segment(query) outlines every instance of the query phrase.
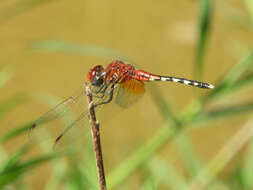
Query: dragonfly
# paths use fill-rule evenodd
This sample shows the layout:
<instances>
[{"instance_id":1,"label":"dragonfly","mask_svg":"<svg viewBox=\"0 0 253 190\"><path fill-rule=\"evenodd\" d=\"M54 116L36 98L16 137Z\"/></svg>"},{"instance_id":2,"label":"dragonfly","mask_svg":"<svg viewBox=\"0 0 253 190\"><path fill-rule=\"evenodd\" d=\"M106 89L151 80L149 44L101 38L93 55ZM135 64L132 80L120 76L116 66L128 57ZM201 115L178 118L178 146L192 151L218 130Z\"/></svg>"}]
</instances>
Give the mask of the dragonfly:
<instances>
[{"instance_id":1,"label":"dragonfly","mask_svg":"<svg viewBox=\"0 0 253 190\"><path fill-rule=\"evenodd\" d=\"M92 94L95 98L93 104L94 108L100 108L103 104L107 104L114 100L117 105L122 108L126 108L129 107L138 101L144 94L146 90L145 87L145 83L153 81L159 81L180 83L186 85L196 87L203 89L214 89L214 85L202 82L188 79L171 76L164 76L155 74L142 70L138 70L132 65L119 60L112 61L105 69L102 65L97 65L88 71L87 78L92 88ZM55 140L54 144L57 144L60 140L69 130L75 126L80 125L81 122L87 118L88 120L88 110L81 105L79 105L81 100L86 100L85 93L85 89L84 87L75 94L64 100L60 103L37 119L32 125L30 129L30 132L34 130L39 126L43 124L63 117L72 111L73 107L81 107L77 117L71 120L63 131L59 134Z\"/></svg>"}]
</instances>

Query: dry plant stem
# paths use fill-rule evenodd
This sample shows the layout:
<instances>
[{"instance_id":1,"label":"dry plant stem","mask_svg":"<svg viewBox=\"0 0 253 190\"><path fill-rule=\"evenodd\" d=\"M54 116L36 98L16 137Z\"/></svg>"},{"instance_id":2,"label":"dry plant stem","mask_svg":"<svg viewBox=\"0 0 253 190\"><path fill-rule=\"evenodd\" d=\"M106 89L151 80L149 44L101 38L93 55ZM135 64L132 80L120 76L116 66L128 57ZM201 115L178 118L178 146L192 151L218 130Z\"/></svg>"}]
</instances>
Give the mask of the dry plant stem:
<instances>
[{"instance_id":1,"label":"dry plant stem","mask_svg":"<svg viewBox=\"0 0 253 190\"><path fill-rule=\"evenodd\" d=\"M93 139L95 155L96 162L98 174L98 178L99 182L100 190L106 190L106 183L104 170L103 163L102 152L100 140L99 123L96 119L95 110L94 110L92 94L89 85L86 85L86 92L88 104L89 114L89 120L90 122L92 135Z\"/></svg>"},{"instance_id":2,"label":"dry plant stem","mask_svg":"<svg viewBox=\"0 0 253 190\"><path fill-rule=\"evenodd\" d=\"M233 157L245 144L249 142L253 135L253 119L251 119L243 126L219 152L215 157L214 159L210 161L206 168L205 168L197 175L195 179L192 180L187 189L190 190L202 190L206 188L209 183L210 183Z\"/></svg>"}]
</instances>

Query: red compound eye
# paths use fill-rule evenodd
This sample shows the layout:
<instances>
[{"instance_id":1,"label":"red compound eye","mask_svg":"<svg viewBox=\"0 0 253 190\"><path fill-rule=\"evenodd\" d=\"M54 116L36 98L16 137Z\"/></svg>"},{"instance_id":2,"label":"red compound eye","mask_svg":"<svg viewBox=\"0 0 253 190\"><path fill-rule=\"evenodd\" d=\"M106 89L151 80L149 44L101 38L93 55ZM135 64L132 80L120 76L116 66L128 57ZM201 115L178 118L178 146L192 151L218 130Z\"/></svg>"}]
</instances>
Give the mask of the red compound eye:
<instances>
[{"instance_id":1,"label":"red compound eye","mask_svg":"<svg viewBox=\"0 0 253 190\"><path fill-rule=\"evenodd\" d=\"M91 69L90 70L88 73L87 77L90 82L93 83L96 78L100 77L102 73L104 70L103 66L102 65L98 65L96 66Z\"/></svg>"}]
</instances>

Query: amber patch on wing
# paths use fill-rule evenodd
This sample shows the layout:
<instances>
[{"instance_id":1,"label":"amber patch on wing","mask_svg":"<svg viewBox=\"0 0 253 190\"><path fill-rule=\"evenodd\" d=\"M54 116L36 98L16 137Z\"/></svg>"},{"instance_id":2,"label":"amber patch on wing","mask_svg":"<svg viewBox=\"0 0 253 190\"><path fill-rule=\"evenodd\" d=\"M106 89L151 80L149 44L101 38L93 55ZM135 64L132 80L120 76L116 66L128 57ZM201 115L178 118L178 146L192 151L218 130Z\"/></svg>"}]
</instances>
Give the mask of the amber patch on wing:
<instances>
[{"instance_id":1,"label":"amber patch on wing","mask_svg":"<svg viewBox=\"0 0 253 190\"><path fill-rule=\"evenodd\" d=\"M136 80L132 79L133 80L128 80L120 84L116 97L115 101L117 105L118 105L121 107L126 108L137 102L143 95L145 92L145 87L143 82L141 81Z\"/></svg>"}]
</instances>

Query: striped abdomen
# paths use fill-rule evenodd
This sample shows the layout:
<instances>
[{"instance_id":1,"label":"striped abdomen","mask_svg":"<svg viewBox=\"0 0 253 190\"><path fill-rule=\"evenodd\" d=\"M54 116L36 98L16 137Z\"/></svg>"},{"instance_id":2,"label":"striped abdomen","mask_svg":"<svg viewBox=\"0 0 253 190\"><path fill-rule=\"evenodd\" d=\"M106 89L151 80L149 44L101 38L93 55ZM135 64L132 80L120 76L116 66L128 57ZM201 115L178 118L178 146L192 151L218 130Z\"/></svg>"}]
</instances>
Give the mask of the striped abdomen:
<instances>
[{"instance_id":1,"label":"striped abdomen","mask_svg":"<svg viewBox=\"0 0 253 190\"><path fill-rule=\"evenodd\" d=\"M163 76L152 74L142 70L135 70L132 77L137 80L144 81L166 81L180 83L187 85L193 86L195 87L207 89L211 89L215 87L214 86L210 84L193 80L189 80L189 79L175 77L169 76Z\"/></svg>"},{"instance_id":2,"label":"striped abdomen","mask_svg":"<svg viewBox=\"0 0 253 190\"><path fill-rule=\"evenodd\" d=\"M189 80L189 79L173 77L167 76L151 75L149 79L149 81L166 81L180 83L187 85L188 85L200 88L210 89L214 88L214 86L210 84L206 83L193 80Z\"/></svg>"}]
</instances>

